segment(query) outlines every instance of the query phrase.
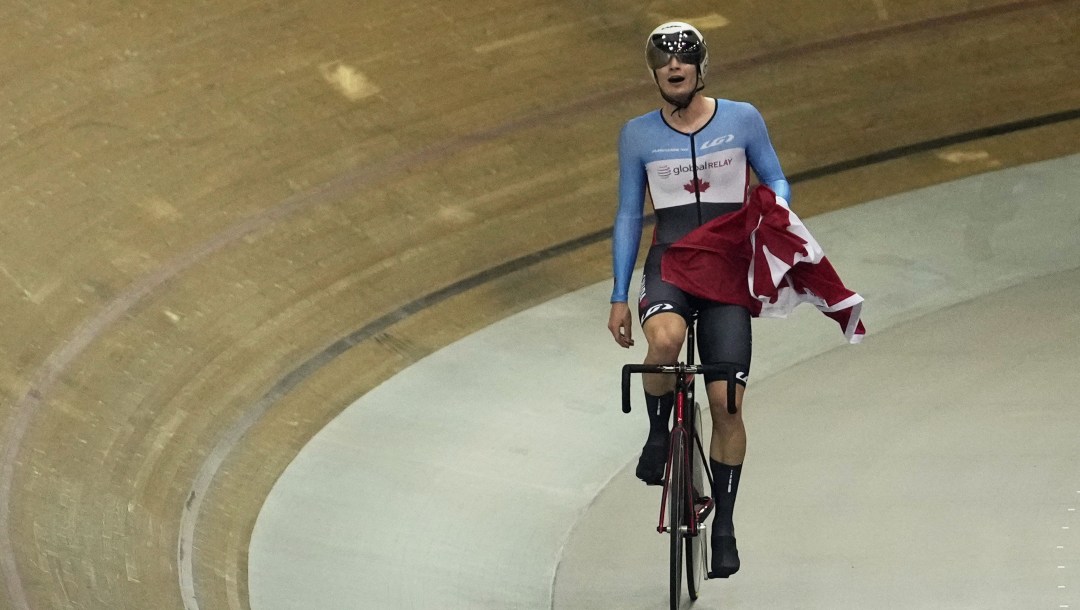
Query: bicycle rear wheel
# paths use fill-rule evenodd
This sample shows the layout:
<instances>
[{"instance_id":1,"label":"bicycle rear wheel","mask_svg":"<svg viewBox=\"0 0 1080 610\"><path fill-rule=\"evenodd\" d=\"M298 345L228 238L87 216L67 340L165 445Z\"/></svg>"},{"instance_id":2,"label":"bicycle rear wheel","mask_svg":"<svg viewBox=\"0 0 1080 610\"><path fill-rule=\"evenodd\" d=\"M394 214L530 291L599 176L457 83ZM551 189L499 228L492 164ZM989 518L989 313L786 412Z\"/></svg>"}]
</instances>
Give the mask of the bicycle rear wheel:
<instances>
[{"instance_id":1,"label":"bicycle rear wheel","mask_svg":"<svg viewBox=\"0 0 1080 610\"><path fill-rule=\"evenodd\" d=\"M672 435L671 458L671 466L668 495L669 532L670 538L670 609L676 610L680 608L682 596L683 560L686 518L687 517L685 492L686 486L685 471L687 444L685 435L676 433Z\"/></svg>"},{"instance_id":2,"label":"bicycle rear wheel","mask_svg":"<svg viewBox=\"0 0 1080 610\"><path fill-rule=\"evenodd\" d=\"M704 521L698 524L698 532L696 536L686 535L686 571L687 591L691 600L696 600L699 596L701 584L708 568L708 549L709 545L706 536L707 530ZM697 511L697 497L710 492L705 487L706 478L704 469L709 466L703 462L697 447L700 443L700 437L697 428L701 421L701 406L695 403L694 433L690 441L689 454L690 471L688 475L692 482L693 494L684 504L688 509L687 522L689 522L689 511Z\"/></svg>"}]
</instances>

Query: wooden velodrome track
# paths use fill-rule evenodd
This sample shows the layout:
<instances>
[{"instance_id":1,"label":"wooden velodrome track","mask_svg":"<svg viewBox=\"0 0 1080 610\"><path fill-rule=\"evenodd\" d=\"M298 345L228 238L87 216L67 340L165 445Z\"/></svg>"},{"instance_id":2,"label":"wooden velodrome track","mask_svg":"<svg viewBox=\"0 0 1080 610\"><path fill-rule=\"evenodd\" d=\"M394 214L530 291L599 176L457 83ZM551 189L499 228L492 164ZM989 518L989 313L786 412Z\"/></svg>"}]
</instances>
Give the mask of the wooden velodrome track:
<instances>
[{"instance_id":1,"label":"wooden velodrome track","mask_svg":"<svg viewBox=\"0 0 1080 610\"><path fill-rule=\"evenodd\" d=\"M707 94L750 101L762 109L803 217L949 179L1080 151L1080 0L650 2L628 9L623 1L349 2L44 2L7 2L0 9L3 85L0 142L0 428L0 608L246 608L246 549L255 518L272 484L307 439L360 395L431 351L514 312L609 276L608 239L615 201L617 130L626 119L658 106L641 54L645 33L670 17L694 20L705 31L713 54ZM580 314L605 324L607 303Z\"/></svg>"}]
</instances>

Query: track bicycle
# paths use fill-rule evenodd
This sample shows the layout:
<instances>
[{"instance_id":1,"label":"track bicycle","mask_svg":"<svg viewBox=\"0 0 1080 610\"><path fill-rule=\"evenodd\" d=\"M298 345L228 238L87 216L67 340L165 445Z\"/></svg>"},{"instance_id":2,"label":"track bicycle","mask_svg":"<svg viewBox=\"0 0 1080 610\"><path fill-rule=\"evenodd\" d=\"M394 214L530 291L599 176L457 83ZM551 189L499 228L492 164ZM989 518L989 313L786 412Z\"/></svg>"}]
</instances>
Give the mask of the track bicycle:
<instances>
[{"instance_id":1,"label":"track bicycle","mask_svg":"<svg viewBox=\"0 0 1080 610\"><path fill-rule=\"evenodd\" d=\"M708 578L708 562L709 542L701 533L707 531L705 523L715 507L711 492L713 482L707 459L697 426L700 421L700 407L694 400L695 375L719 373L728 378L728 411L735 413L734 368L728 364L694 365L696 316L687 326L686 361L670 365L626 364L622 369L622 409L625 414L631 412L630 379L632 374L651 373L675 375L676 385L672 428L670 432L669 452L665 470L657 532L670 535L670 572L669 577L670 609L677 610L681 607L684 558L687 592L692 601L698 598L702 581Z\"/></svg>"}]
</instances>

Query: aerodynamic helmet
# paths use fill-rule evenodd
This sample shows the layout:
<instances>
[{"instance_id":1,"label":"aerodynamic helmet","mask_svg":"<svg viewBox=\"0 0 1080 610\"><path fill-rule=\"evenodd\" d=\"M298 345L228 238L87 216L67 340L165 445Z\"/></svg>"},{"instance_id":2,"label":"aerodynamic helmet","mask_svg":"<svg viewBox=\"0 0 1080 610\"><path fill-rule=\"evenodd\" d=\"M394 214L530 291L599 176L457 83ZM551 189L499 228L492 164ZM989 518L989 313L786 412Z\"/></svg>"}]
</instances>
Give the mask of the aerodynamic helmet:
<instances>
[{"instance_id":1,"label":"aerodynamic helmet","mask_svg":"<svg viewBox=\"0 0 1080 610\"><path fill-rule=\"evenodd\" d=\"M704 80L708 65L708 50L702 35L694 26L683 22L669 22L661 25L650 33L646 46L646 61L649 68L652 72L667 64L673 56L683 63L697 66L699 77Z\"/></svg>"}]
</instances>

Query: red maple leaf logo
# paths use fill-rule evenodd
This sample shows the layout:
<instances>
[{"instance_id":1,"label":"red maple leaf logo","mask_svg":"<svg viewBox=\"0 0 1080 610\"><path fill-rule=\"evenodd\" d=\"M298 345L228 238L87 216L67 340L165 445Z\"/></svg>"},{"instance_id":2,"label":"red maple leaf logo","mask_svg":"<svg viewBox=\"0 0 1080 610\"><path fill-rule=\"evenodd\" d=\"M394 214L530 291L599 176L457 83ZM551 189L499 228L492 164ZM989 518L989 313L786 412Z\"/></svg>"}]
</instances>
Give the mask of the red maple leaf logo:
<instances>
[{"instance_id":1,"label":"red maple leaf logo","mask_svg":"<svg viewBox=\"0 0 1080 610\"><path fill-rule=\"evenodd\" d=\"M700 193L709 189L711 185L707 182L699 179L695 179L692 181L684 185L685 190L691 193Z\"/></svg>"}]
</instances>

